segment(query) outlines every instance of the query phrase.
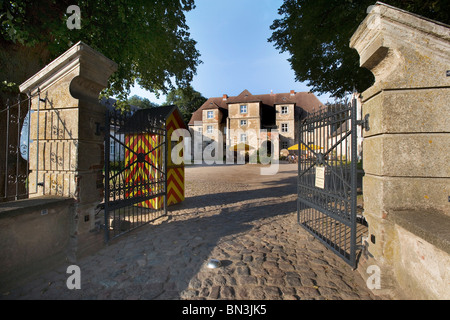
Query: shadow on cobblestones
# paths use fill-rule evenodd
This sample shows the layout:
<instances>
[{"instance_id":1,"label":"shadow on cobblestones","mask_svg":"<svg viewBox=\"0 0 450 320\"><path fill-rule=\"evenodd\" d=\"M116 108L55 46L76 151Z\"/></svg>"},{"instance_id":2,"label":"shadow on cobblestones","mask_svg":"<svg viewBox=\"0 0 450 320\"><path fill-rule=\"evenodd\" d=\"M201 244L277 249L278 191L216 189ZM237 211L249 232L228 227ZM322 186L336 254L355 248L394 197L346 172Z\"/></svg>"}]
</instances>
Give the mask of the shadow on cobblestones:
<instances>
[{"instance_id":1,"label":"shadow on cobblestones","mask_svg":"<svg viewBox=\"0 0 450 320\"><path fill-rule=\"evenodd\" d=\"M318 241L314 241L296 222L296 172L293 166L289 166L277 176L261 177L256 167L235 166L223 173L222 168L188 168L186 182L186 200L180 204L170 207L168 219L141 227L113 241L96 254L80 259L77 263L81 271L81 290L69 290L66 285L68 275L64 266L45 274L21 287L6 293L2 292L0 299L122 299L248 299L252 300L275 299L375 299L361 277L352 272L345 264ZM219 269L207 269L206 264L210 258L219 259L223 264ZM248 174L251 169L256 173Z\"/></svg>"},{"instance_id":2,"label":"shadow on cobblestones","mask_svg":"<svg viewBox=\"0 0 450 320\"><path fill-rule=\"evenodd\" d=\"M278 198L293 190L291 186L198 195L187 198L185 202L171 207L169 215L170 219L158 225L147 225L116 240L96 254L81 260L77 263L81 270L81 290L69 290L66 286L67 277L66 266L43 276L23 287L12 291L2 298L13 299L179 299L181 293L188 287L189 283L210 258L212 250L225 239L229 240L250 230L254 221L295 212L295 200L280 206ZM224 259L225 267L232 265L232 259ZM239 252L243 248L234 248Z\"/></svg>"}]
</instances>

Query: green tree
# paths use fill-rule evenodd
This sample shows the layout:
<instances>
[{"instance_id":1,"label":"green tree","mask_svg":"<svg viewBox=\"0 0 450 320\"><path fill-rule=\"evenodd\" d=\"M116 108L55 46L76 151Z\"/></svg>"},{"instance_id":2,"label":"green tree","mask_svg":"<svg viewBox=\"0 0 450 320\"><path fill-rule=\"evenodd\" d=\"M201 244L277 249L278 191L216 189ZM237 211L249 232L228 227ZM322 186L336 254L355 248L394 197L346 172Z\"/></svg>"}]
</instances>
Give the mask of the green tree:
<instances>
[{"instance_id":1,"label":"green tree","mask_svg":"<svg viewBox=\"0 0 450 320\"><path fill-rule=\"evenodd\" d=\"M350 39L367 14L367 8L375 4L375 0L285 0L278 12L282 17L274 21L270 28L274 31L269 39L280 52L289 52L291 56L289 60L297 81L306 82L312 87L312 91L320 93L331 93L337 97L341 97L354 88L361 92L371 86L374 81L373 75L367 70L359 66L359 56L356 50L349 48ZM385 0L387 4L436 20L450 24L450 2L434 0Z\"/></svg>"},{"instance_id":2,"label":"green tree","mask_svg":"<svg viewBox=\"0 0 450 320\"><path fill-rule=\"evenodd\" d=\"M145 98L135 95L134 95L127 100L127 104L138 107L142 109L152 108L154 107L158 107L159 105L150 101L149 99Z\"/></svg>"},{"instance_id":3,"label":"green tree","mask_svg":"<svg viewBox=\"0 0 450 320\"><path fill-rule=\"evenodd\" d=\"M201 95L201 93L193 89L192 86L188 86L184 88L179 88L172 90L168 93L166 97L166 102L162 105L176 105L180 110L182 114L184 122L187 123L189 122L193 112L202 106L207 99Z\"/></svg>"},{"instance_id":4,"label":"green tree","mask_svg":"<svg viewBox=\"0 0 450 320\"><path fill-rule=\"evenodd\" d=\"M131 88L135 83L149 91L157 94L161 92L165 94L173 88L187 86L192 80L200 63L196 43L190 36L186 22L185 13L195 8L194 0L177 0L133 1L111 0L107 1L93 0L82 0L76 1L81 13L81 29L68 29L67 20L72 16L72 12L67 13L67 8L75 2L68 0L49 0L35 1L31 0L13 1L0 0L0 80L1 88L5 88L11 82L19 84L35 73L78 41L82 41L119 64L118 71L112 75L107 93L111 96L116 95L125 100Z\"/></svg>"}]
</instances>

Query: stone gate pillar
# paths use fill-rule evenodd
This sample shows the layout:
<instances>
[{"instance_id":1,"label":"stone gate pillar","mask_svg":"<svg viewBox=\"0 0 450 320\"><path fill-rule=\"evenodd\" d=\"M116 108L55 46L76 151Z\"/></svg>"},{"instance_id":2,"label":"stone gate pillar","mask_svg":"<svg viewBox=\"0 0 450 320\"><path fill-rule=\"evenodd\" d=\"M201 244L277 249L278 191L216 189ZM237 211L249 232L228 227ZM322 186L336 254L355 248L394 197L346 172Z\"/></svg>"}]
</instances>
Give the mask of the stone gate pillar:
<instances>
[{"instance_id":1,"label":"stone gate pillar","mask_svg":"<svg viewBox=\"0 0 450 320\"><path fill-rule=\"evenodd\" d=\"M31 172L29 178L30 197L48 195L74 198L75 202L74 223L72 233L73 238L80 248L81 235L88 235L91 230L95 229L95 208L103 199L103 135L96 135L96 123L104 124L105 108L97 102L100 91L108 86L108 78L117 68L117 64L80 41L20 86L21 92L33 94L30 133L30 143L29 166ZM88 239L81 247L89 247ZM41 95L36 95L39 90Z\"/></svg>"},{"instance_id":2,"label":"stone gate pillar","mask_svg":"<svg viewBox=\"0 0 450 320\"><path fill-rule=\"evenodd\" d=\"M364 200L364 214L369 224L369 234L367 240L369 263L380 267L382 275L381 289L389 288L389 284L407 297L417 298L450 299L450 87L450 30L448 26L378 2L359 27L351 39L350 46L359 52L361 66L369 69L375 76L375 84L363 93L363 116L369 114L369 131L364 133L364 147L363 152L365 176L363 180Z\"/></svg>"}]
</instances>

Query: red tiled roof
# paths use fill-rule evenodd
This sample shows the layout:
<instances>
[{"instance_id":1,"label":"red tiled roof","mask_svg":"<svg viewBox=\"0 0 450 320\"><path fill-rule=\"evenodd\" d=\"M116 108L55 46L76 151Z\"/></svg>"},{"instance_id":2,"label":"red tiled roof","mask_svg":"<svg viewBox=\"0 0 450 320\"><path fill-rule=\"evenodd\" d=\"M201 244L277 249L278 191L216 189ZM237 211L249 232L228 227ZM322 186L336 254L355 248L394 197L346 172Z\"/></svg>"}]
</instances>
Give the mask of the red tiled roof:
<instances>
[{"instance_id":1,"label":"red tiled roof","mask_svg":"<svg viewBox=\"0 0 450 320\"><path fill-rule=\"evenodd\" d=\"M210 98L196 111L192 115L189 125L193 125L195 121L202 121L202 111L207 109L218 108L223 112L227 112L228 108L228 104L235 103L239 103L260 102L264 105L273 107L278 104L289 104L293 103L305 111L310 112L314 109L318 110L318 107L323 105L317 97L312 92L300 92L271 94L253 95L247 90L245 90L238 95L239 96L231 97L224 101L223 97Z\"/></svg>"},{"instance_id":2,"label":"red tiled roof","mask_svg":"<svg viewBox=\"0 0 450 320\"><path fill-rule=\"evenodd\" d=\"M193 113L189 123L189 125L194 125L194 122L198 121L202 121L202 118L203 110L219 109L219 110L227 115L228 107L226 101L223 101L223 97L217 97L215 98L210 98L198 109Z\"/></svg>"}]
</instances>

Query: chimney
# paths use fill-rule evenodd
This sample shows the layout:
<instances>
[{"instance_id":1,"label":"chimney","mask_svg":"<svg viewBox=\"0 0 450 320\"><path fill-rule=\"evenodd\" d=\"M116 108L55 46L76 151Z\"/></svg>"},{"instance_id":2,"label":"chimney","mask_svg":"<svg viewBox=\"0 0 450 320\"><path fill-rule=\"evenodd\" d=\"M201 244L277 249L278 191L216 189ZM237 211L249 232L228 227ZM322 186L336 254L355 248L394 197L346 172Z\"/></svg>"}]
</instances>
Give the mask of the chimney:
<instances>
[{"instance_id":1,"label":"chimney","mask_svg":"<svg viewBox=\"0 0 450 320\"><path fill-rule=\"evenodd\" d=\"M290 92L290 96L295 96L295 90L291 90Z\"/></svg>"},{"instance_id":2,"label":"chimney","mask_svg":"<svg viewBox=\"0 0 450 320\"><path fill-rule=\"evenodd\" d=\"M273 92L273 91L272 89L270 95L272 96L276 96L275 95Z\"/></svg>"},{"instance_id":3,"label":"chimney","mask_svg":"<svg viewBox=\"0 0 450 320\"><path fill-rule=\"evenodd\" d=\"M227 94L223 94L223 101L227 101L228 97Z\"/></svg>"}]
</instances>

